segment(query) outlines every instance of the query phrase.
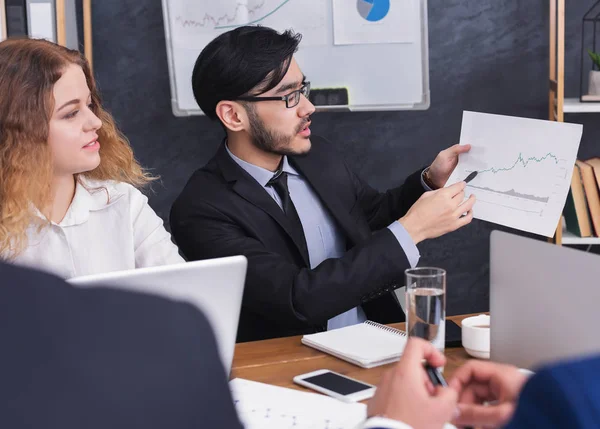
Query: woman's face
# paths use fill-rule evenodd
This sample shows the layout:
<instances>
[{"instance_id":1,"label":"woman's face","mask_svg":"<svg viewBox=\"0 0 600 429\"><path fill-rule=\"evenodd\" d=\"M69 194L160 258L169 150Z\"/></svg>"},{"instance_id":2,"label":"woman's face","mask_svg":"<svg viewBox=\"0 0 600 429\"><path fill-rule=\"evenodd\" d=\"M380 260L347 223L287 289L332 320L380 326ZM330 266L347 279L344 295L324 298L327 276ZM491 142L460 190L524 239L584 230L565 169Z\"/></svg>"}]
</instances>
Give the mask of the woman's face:
<instances>
[{"instance_id":1,"label":"woman's face","mask_svg":"<svg viewBox=\"0 0 600 429\"><path fill-rule=\"evenodd\" d=\"M70 64L64 71L61 77L54 86L53 91L55 106L49 124L48 144L52 150L54 172L55 176L71 175L94 170L100 163L99 147L97 131L102 125L102 121L92 112L91 96L83 70L78 65Z\"/></svg>"}]
</instances>

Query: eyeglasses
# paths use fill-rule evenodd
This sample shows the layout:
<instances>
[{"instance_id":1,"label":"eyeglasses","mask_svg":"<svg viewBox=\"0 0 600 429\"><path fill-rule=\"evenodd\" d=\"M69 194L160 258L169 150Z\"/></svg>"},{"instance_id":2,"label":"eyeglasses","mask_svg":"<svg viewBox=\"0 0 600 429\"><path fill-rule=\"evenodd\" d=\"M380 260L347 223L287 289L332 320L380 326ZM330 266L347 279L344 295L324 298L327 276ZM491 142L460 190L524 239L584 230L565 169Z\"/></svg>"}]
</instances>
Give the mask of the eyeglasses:
<instances>
[{"instance_id":1,"label":"eyeglasses","mask_svg":"<svg viewBox=\"0 0 600 429\"><path fill-rule=\"evenodd\" d=\"M238 97L237 100L252 102L267 101L285 101L286 105L286 108L292 108L298 105L300 101L300 96L303 95L308 99L310 92L310 82L305 82L301 88L290 93L284 96L276 97L269 97L247 96Z\"/></svg>"}]
</instances>

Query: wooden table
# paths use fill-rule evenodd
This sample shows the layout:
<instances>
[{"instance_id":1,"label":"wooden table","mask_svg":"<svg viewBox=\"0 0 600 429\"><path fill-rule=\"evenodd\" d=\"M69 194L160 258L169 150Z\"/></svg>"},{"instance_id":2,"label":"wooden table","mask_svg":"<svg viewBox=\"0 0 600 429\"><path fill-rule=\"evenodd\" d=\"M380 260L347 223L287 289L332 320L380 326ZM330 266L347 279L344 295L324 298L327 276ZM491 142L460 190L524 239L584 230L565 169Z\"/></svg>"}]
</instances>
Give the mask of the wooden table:
<instances>
[{"instance_id":1,"label":"wooden table","mask_svg":"<svg viewBox=\"0 0 600 429\"><path fill-rule=\"evenodd\" d=\"M309 390L293 383L293 377L300 374L320 369L328 369L371 384L377 385L382 375L394 363L369 369L362 368L312 348L305 346L301 343L301 335L275 339L236 344L232 369L231 378L241 378L301 390ZM444 370L445 377L449 378L457 368L470 358L463 348L447 348L445 352L447 363ZM464 318L479 314L480 313L448 317L447 320L453 320L460 324ZM405 331L405 323L391 324L391 326Z\"/></svg>"}]
</instances>

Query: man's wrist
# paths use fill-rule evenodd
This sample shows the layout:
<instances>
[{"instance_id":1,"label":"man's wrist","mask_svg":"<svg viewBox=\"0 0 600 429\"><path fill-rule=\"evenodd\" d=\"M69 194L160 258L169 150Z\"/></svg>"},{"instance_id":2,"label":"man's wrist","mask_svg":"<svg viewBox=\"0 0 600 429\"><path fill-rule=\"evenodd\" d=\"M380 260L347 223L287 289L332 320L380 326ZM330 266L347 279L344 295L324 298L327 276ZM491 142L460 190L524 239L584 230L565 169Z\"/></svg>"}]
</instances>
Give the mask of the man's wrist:
<instances>
[{"instance_id":1,"label":"man's wrist","mask_svg":"<svg viewBox=\"0 0 600 429\"><path fill-rule=\"evenodd\" d=\"M424 170L423 175L423 179L426 184L432 189L434 190L440 188L434 182L431 177L430 168L431 167L428 167Z\"/></svg>"},{"instance_id":2,"label":"man's wrist","mask_svg":"<svg viewBox=\"0 0 600 429\"><path fill-rule=\"evenodd\" d=\"M421 236L420 231L416 224L413 221L412 217L407 215L397 220L403 227L409 235L415 245L419 244L425 238Z\"/></svg>"}]
</instances>

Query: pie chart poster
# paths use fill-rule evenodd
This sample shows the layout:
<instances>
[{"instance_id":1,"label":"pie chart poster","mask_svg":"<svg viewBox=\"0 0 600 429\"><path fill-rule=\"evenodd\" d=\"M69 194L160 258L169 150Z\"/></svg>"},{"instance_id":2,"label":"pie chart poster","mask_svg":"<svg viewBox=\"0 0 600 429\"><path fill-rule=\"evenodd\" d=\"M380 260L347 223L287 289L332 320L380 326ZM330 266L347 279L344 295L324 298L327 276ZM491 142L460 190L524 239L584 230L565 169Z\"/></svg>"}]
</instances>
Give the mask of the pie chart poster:
<instances>
[{"instance_id":1,"label":"pie chart poster","mask_svg":"<svg viewBox=\"0 0 600 429\"><path fill-rule=\"evenodd\" d=\"M357 5L358 11L361 16L368 21L375 22L379 21L383 19L387 16L390 9L390 0L357 0Z\"/></svg>"},{"instance_id":2,"label":"pie chart poster","mask_svg":"<svg viewBox=\"0 0 600 429\"><path fill-rule=\"evenodd\" d=\"M333 0L334 41L336 45L361 44L394 43L414 43L419 34L420 18L419 0Z\"/></svg>"}]
</instances>

